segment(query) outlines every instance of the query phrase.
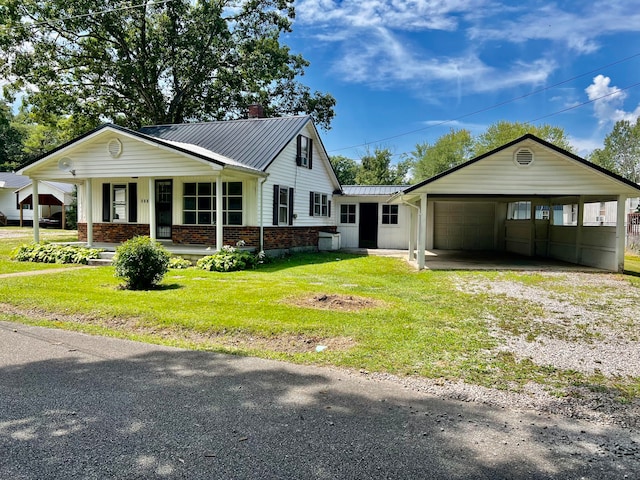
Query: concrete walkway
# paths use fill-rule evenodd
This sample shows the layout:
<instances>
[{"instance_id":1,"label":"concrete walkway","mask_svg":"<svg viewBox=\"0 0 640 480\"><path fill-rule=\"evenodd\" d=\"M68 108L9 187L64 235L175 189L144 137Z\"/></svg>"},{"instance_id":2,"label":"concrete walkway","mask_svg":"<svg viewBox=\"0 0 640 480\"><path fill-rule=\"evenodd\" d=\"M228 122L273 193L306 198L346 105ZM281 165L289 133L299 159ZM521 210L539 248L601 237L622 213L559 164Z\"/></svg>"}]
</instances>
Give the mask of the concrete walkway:
<instances>
[{"instance_id":1,"label":"concrete walkway","mask_svg":"<svg viewBox=\"0 0 640 480\"><path fill-rule=\"evenodd\" d=\"M640 443L638 432L533 412L517 412L470 403L447 401L362 375L250 358L182 350L5 322L0 324L0 478L25 480L74 478L91 479L478 479L608 479L637 478L640 464L636 456L617 455L614 445Z\"/></svg>"}]
</instances>

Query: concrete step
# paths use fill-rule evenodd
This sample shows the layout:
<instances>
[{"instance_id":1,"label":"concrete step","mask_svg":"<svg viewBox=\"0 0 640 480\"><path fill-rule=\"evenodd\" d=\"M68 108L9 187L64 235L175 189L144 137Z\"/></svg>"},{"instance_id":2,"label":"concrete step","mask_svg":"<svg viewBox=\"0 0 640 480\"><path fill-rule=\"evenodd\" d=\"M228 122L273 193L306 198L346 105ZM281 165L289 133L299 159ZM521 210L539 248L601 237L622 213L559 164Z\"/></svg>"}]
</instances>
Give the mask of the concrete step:
<instances>
[{"instance_id":1,"label":"concrete step","mask_svg":"<svg viewBox=\"0 0 640 480\"><path fill-rule=\"evenodd\" d=\"M97 259L91 259L88 261L88 265L91 266L111 266L112 264L112 259L107 259L99 258Z\"/></svg>"}]
</instances>

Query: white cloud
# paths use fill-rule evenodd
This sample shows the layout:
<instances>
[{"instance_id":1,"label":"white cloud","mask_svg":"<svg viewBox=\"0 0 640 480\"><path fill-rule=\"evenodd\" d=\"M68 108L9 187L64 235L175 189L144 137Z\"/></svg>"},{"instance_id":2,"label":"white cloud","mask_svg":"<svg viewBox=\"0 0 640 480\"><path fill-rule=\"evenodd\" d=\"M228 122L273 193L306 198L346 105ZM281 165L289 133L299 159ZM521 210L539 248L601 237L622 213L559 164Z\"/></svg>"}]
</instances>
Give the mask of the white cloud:
<instances>
[{"instance_id":1,"label":"white cloud","mask_svg":"<svg viewBox=\"0 0 640 480\"><path fill-rule=\"evenodd\" d=\"M592 84L588 86L585 90L590 101L593 101L595 115L598 121L601 126L622 120L635 121L640 115L640 105L638 105L634 111L628 112L621 108L627 95L627 94L618 87L614 86L610 86L611 79L603 75L597 75L593 80Z\"/></svg>"}]
</instances>

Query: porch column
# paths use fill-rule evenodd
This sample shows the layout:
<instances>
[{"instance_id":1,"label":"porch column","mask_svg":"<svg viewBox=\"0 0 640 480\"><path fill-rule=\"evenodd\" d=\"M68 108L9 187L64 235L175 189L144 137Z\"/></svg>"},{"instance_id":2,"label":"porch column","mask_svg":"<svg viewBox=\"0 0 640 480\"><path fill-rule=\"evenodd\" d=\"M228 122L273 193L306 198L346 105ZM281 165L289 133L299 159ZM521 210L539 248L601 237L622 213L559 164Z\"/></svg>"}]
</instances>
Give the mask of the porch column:
<instances>
[{"instance_id":1,"label":"porch column","mask_svg":"<svg viewBox=\"0 0 640 480\"><path fill-rule=\"evenodd\" d=\"M223 241L223 184L222 179L220 174L216 178L216 250L221 251L224 244Z\"/></svg>"},{"instance_id":2,"label":"porch column","mask_svg":"<svg viewBox=\"0 0 640 480\"><path fill-rule=\"evenodd\" d=\"M87 228L87 244L89 247L93 246L93 207L92 202L93 198L92 189L92 179L86 179L85 182L85 216Z\"/></svg>"},{"instance_id":3,"label":"porch column","mask_svg":"<svg viewBox=\"0 0 640 480\"><path fill-rule=\"evenodd\" d=\"M626 196L620 194L617 199L617 208L616 231L616 245L615 249L616 255L616 267L618 272L623 272L624 268L624 258L626 243L626 231L625 227L626 205Z\"/></svg>"},{"instance_id":4,"label":"porch column","mask_svg":"<svg viewBox=\"0 0 640 480\"><path fill-rule=\"evenodd\" d=\"M420 207L419 214L420 220L418 226L419 235L418 238L418 249L417 253L418 257L418 266L419 270L424 269L425 265L426 246L427 228L427 210L428 202L427 193L421 195L420 200Z\"/></svg>"},{"instance_id":5,"label":"porch column","mask_svg":"<svg viewBox=\"0 0 640 480\"><path fill-rule=\"evenodd\" d=\"M415 257L415 252L417 241L416 234L417 236L417 227L416 225L417 221L417 217L416 210L413 205L408 206L410 211L409 234L409 244L408 261L414 261Z\"/></svg>"},{"instance_id":6,"label":"porch column","mask_svg":"<svg viewBox=\"0 0 640 480\"><path fill-rule=\"evenodd\" d=\"M149 200L149 220L150 230L149 235L152 240L156 240L157 236L156 206L155 189L155 178L148 178Z\"/></svg>"},{"instance_id":7,"label":"porch column","mask_svg":"<svg viewBox=\"0 0 640 480\"><path fill-rule=\"evenodd\" d=\"M37 179L32 179L32 190L33 224L33 228L34 242L39 243L39 211L40 207L39 202L39 194L38 189L39 183Z\"/></svg>"}]
</instances>

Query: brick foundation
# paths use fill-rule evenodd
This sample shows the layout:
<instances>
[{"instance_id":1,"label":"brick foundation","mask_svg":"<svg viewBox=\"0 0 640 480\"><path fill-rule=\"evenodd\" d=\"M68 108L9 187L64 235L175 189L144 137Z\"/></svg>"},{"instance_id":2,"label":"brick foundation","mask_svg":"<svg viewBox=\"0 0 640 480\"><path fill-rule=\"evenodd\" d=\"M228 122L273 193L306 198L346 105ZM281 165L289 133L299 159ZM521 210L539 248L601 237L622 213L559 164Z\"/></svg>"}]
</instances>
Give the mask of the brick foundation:
<instances>
[{"instance_id":1,"label":"brick foundation","mask_svg":"<svg viewBox=\"0 0 640 480\"><path fill-rule=\"evenodd\" d=\"M320 231L336 233L336 226L310 227L271 227L264 227L264 250L287 250L293 248L318 247L318 235ZM142 224L95 223L93 227L93 238L96 243L120 243L139 235L149 235L149 225ZM209 225L173 225L172 230L172 241L176 244L186 244L216 246L216 227ZM247 226L242 227L226 226L224 230L223 244L228 245L235 245L241 240L245 242L246 247L259 248L260 232L259 227ZM86 223L78 223L78 236L80 241L86 241Z\"/></svg>"}]
</instances>

